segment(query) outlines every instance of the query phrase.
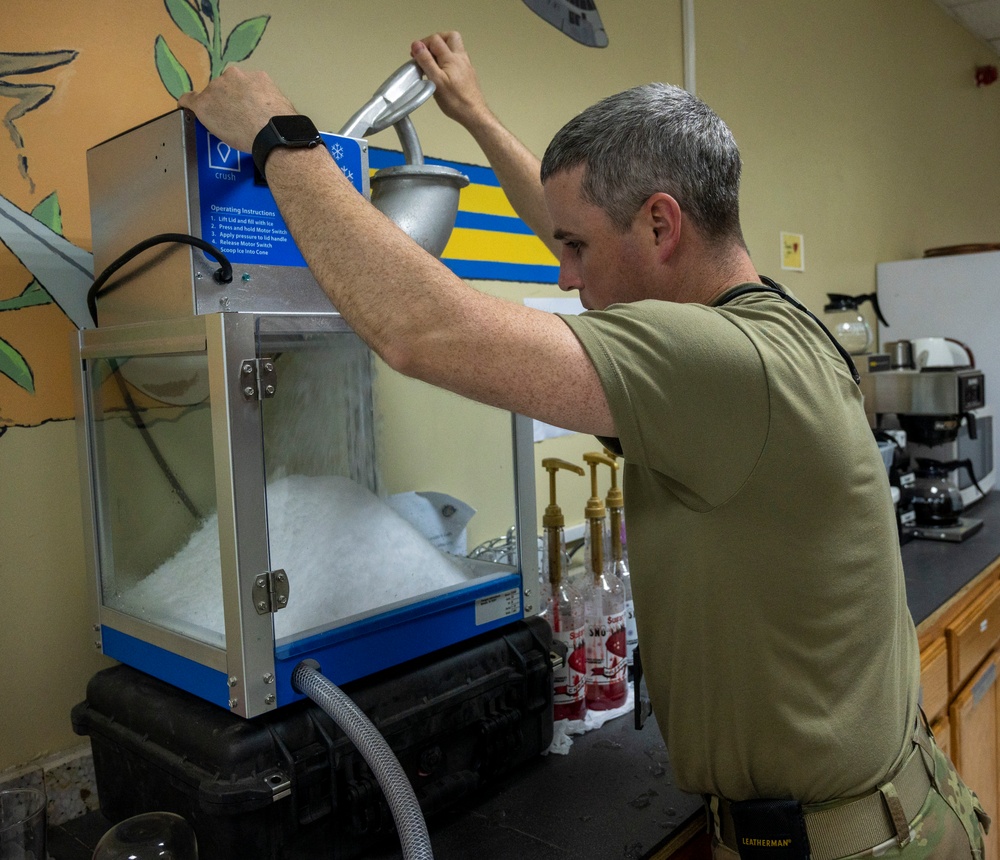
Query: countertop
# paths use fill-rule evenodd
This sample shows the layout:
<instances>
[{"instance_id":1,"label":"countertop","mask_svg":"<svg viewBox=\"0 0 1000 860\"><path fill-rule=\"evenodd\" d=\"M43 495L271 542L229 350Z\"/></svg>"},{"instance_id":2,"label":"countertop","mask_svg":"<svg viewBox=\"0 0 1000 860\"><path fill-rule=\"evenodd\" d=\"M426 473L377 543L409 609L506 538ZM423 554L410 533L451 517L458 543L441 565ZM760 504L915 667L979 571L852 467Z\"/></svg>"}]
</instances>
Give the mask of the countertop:
<instances>
[{"instance_id":1,"label":"countertop","mask_svg":"<svg viewBox=\"0 0 1000 860\"><path fill-rule=\"evenodd\" d=\"M468 857L477 852L494 860L621 858L636 860L658 856L665 845L702 817L700 798L683 793L674 786L669 758L654 719L650 719L642 731L636 731L629 716L611 721L600 729L576 738L569 754L540 757L457 812L430 823L431 844L440 858ZM985 521L982 530L959 544L915 539L902 547L908 602L916 625L926 620L1000 555L1000 493L992 493L965 513ZM89 860L93 846L108 825L99 812L53 830L49 853L53 860ZM329 846L301 844L289 855L288 860L317 860L331 856ZM381 850L364 852L371 860L393 860L402 856L396 842Z\"/></svg>"},{"instance_id":2,"label":"countertop","mask_svg":"<svg viewBox=\"0 0 1000 860\"><path fill-rule=\"evenodd\" d=\"M913 540L901 547L907 593L907 602L915 623L919 626L1000 555L1000 493L992 492L984 499L964 511L965 516L982 520L984 524L981 530L959 543L920 539Z\"/></svg>"},{"instance_id":3,"label":"countertop","mask_svg":"<svg viewBox=\"0 0 1000 860\"><path fill-rule=\"evenodd\" d=\"M668 755L654 719L650 719L641 731L636 731L630 714L607 723L599 729L575 738L568 755L542 756L464 812L429 825L434 854L444 859L474 856L469 847L480 845L482 856L495 860L529 860L620 858L638 860L651 857L693 818L704 820L701 798L681 792L674 786ZM365 853L372 860L394 860L402 856L395 844L383 853ZM319 860L320 853L301 856L301 860Z\"/></svg>"}]
</instances>

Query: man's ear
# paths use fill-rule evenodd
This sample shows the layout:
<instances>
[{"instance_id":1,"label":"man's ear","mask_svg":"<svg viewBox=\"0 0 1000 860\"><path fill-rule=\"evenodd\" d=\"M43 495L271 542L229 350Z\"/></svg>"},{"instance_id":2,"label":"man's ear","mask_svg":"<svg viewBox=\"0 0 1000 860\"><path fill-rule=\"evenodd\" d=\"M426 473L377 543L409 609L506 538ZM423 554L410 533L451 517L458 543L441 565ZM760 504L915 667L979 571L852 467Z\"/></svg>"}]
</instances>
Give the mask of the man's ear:
<instances>
[{"instance_id":1,"label":"man's ear","mask_svg":"<svg viewBox=\"0 0 1000 860\"><path fill-rule=\"evenodd\" d=\"M654 236L654 241L661 258L665 260L670 257L680 240L683 215L680 207L675 198L664 192L657 192L650 196L644 205L643 210Z\"/></svg>"}]
</instances>

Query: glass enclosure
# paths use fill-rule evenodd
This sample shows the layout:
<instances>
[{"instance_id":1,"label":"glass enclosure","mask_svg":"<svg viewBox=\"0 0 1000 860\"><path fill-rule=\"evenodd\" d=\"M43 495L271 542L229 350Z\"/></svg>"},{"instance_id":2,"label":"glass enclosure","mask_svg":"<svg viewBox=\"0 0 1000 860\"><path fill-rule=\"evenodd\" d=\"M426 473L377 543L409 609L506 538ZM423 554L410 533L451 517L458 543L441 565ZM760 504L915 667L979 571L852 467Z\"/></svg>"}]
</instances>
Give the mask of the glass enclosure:
<instances>
[{"instance_id":1,"label":"glass enclosure","mask_svg":"<svg viewBox=\"0 0 1000 860\"><path fill-rule=\"evenodd\" d=\"M270 570L284 570L289 584L288 603L272 615L275 645L311 636L508 575L517 568L514 553L498 562L474 558L476 546L508 534L517 517L511 414L468 401L391 372L336 315L262 315L255 318L255 360L266 369L269 389L261 399L238 397L240 362L228 365L205 344L198 352L181 352L175 345L160 354L131 354L126 334L110 353L88 360L92 438L91 442L100 605L212 647L227 647L226 619L234 617L224 598L224 583L242 583L264 571L227 571L241 554L227 550L227 541L252 542L265 533ZM266 522L249 521L238 492L225 484L227 477L265 498ZM233 436L260 438L258 457L238 456Z\"/></svg>"},{"instance_id":2,"label":"glass enclosure","mask_svg":"<svg viewBox=\"0 0 1000 860\"><path fill-rule=\"evenodd\" d=\"M131 355L127 353L90 362L95 458L99 465L97 531L102 576L99 586L103 605L214 646L223 646L222 599L207 354ZM170 569L170 561L184 551L191 557L194 575L178 584Z\"/></svg>"}]
</instances>

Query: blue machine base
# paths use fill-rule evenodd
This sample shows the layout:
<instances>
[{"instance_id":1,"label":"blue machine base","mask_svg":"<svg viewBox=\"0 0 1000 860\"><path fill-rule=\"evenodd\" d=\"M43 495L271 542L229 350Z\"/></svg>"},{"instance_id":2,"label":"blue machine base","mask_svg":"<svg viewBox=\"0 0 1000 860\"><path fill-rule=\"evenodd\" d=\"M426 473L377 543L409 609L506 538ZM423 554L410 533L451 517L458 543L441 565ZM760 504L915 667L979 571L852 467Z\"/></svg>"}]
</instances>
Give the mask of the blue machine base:
<instances>
[{"instance_id":1,"label":"blue machine base","mask_svg":"<svg viewBox=\"0 0 1000 860\"><path fill-rule=\"evenodd\" d=\"M278 704L282 705L304 698L291 688L291 675L298 664L306 658L317 661L323 674L336 684L343 684L521 619L524 611L520 601L521 581L519 573L473 586L454 593L423 601L311 637L277 647L275 653Z\"/></svg>"},{"instance_id":2,"label":"blue machine base","mask_svg":"<svg viewBox=\"0 0 1000 860\"><path fill-rule=\"evenodd\" d=\"M276 697L279 707L305 698L291 687L291 675L302 660L310 659L319 663L321 672L335 684L344 684L522 619L521 574L512 574L451 593L422 601L338 628L278 646L275 650ZM104 654L229 710L228 675L170 651L104 625L102 629Z\"/></svg>"},{"instance_id":3,"label":"blue machine base","mask_svg":"<svg viewBox=\"0 0 1000 860\"><path fill-rule=\"evenodd\" d=\"M117 630L106 625L102 625L103 654L140 670L229 710L229 693L227 674Z\"/></svg>"}]
</instances>

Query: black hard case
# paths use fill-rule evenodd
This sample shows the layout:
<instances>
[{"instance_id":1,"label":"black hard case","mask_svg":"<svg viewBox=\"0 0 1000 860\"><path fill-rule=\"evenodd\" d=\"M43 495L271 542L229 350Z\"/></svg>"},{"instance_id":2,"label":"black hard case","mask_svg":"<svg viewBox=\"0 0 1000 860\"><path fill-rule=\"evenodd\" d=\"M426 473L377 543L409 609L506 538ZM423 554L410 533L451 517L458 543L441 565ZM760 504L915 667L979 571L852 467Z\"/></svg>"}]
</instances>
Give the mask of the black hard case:
<instances>
[{"instance_id":1,"label":"black hard case","mask_svg":"<svg viewBox=\"0 0 1000 860\"><path fill-rule=\"evenodd\" d=\"M393 823L382 792L359 752L320 707L307 700L248 721L123 664L97 673L88 684L87 699L72 710L73 731L91 738L101 812L113 822L147 811L164 810L184 815L195 828L202 857L264 860L285 858L296 843L322 844L337 857L362 856L366 846L383 843L392 836ZM551 631L545 619L530 618L343 687L396 752L427 818L456 807L483 787L549 748L552 737Z\"/></svg>"}]
</instances>

